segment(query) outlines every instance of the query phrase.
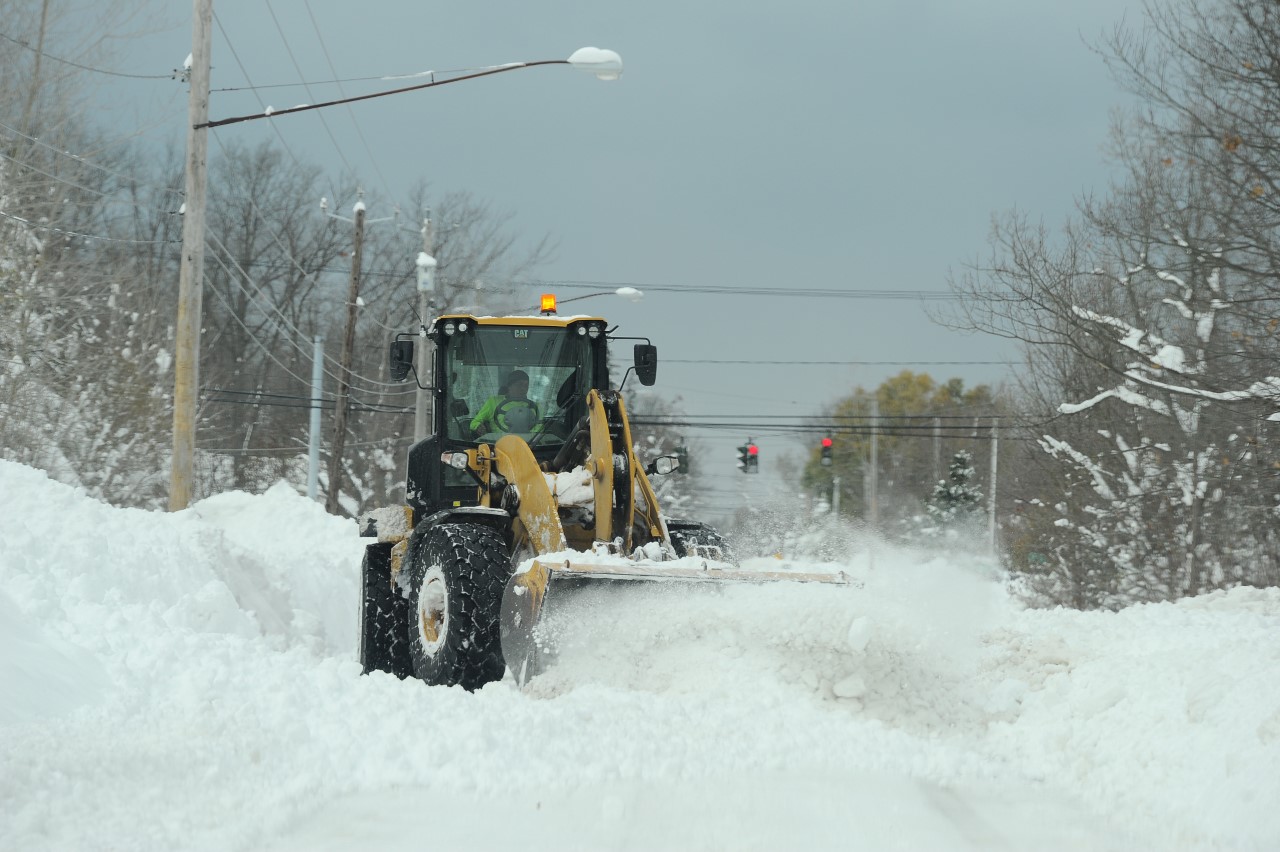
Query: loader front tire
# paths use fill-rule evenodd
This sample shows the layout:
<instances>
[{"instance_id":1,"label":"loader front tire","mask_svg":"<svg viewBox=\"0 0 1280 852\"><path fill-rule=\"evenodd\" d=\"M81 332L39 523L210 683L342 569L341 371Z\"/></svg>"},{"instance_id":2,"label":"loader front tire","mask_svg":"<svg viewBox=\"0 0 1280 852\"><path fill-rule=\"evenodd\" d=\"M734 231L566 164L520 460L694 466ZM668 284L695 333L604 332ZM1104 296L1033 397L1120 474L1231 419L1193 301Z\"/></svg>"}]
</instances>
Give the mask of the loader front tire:
<instances>
[{"instance_id":1,"label":"loader front tire","mask_svg":"<svg viewBox=\"0 0 1280 852\"><path fill-rule=\"evenodd\" d=\"M367 545L361 570L360 657L364 675L374 671L384 671L403 679L414 673L407 634L410 617L409 603L399 590L391 585L391 545L385 542Z\"/></svg>"},{"instance_id":2,"label":"loader front tire","mask_svg":"<svg viewBox=\"0 0 1280 852\"><path fill-rule=\"evenodd\" d=\"M492 681L502 680L505 670L500 637L501 606L504 589L513 571L502 534L492 528L476 524L444 523L427 531L413 550L409 566L409 647L415 674L430 685L460 686L471 692Z\"/></svg>"}]
</instances>

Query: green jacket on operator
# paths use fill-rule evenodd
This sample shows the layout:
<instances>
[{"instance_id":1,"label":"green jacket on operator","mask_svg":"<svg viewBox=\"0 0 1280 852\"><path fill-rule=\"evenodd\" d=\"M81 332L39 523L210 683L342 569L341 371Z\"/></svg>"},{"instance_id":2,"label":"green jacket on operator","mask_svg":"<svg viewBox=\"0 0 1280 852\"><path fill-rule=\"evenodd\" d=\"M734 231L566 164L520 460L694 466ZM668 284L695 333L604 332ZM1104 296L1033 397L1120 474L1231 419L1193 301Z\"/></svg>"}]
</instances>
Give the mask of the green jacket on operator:
<instances>
[{"instance_id":1,"label":"green jacket on operator","mask_svg":"<svg viewBox=\"0 0 1280 852\"><path fill-rule=\"evenodd\" d=\"M473 433L481 434L494 431L537 431L538 407L534 401L519 397L509 397L504 394L496 394L488 398L470 422L470 427ZM516 411L529 412L517 418L514 413Z\"/></svg>"}]
</instances>

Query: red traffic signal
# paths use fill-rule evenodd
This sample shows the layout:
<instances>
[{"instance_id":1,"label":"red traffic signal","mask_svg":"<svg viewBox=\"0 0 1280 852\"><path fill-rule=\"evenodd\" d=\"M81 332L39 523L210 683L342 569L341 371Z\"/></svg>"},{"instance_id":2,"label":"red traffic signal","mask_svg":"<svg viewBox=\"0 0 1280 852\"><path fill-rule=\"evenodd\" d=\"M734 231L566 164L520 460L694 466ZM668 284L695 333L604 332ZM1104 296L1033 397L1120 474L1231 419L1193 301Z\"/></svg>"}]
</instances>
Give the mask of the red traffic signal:
<instances>
[{"instance_id":1,"label":"red traffic signal","mask_svg":"<svg viewBox=\"0 0 1280 852\"><path fill-rule=\"evenodd\" d=\"M830 449L833 444L833 439L829 437L823 437L821 440L821 445L823 449Z\"/></svg>"},{"instance_id":2,"label":"red traffic signal","mask_svg":"<svg viewBox=\"0 0 1280 852\"><path fill-rule=\"evenodd\" d=\"M748 444L747 451L749 456L754 456L758 455L759 450L757 445L753 444Z\"/></svg>"}]
</instances>

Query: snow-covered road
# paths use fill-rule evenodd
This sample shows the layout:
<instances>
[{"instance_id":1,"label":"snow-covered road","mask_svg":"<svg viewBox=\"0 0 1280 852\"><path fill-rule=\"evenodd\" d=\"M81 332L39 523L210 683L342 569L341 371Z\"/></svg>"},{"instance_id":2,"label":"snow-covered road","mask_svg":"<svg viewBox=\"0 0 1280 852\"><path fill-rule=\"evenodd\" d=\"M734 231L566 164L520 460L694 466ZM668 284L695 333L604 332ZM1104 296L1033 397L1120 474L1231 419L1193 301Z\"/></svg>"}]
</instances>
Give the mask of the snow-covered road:
<instances>
[{"instance_id":1,"label":"snow-covered road","mask_svg":"<svg viewBox=\"0 0 1280 852\"><path fill-rule=\"evenodd\" d=\"M505 681L472 694L379 675L361 677L355 660L357 575L362 545L353 523L333 518L281 485L262 495L226 494L174 515L104 507L28 468L0 461L0 849L410 849L426 845L478 849L984 849L1277 848L1280 832L1280 590L1250 589L1112 613L1025 611L1008 598L984 559L880 550L871 569L863 552L842 566L861 581L860 589L802 586L648 587L579 596L557 613L559 659L521 693Z\"/></svg>"}]
</instances>

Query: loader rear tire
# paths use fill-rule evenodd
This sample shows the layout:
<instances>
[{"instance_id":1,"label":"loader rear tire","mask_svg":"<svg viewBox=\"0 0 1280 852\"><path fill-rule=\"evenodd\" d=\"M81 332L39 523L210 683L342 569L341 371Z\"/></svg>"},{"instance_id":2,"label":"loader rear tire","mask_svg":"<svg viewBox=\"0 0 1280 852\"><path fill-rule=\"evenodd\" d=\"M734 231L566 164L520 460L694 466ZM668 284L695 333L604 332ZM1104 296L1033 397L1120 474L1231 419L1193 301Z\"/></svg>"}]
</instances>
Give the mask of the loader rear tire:
<instances>
[{"instance_id":1,"label":"loader rear tire","mask_svg":"<svg viewBox=\"0 0 1280 852\"><path fill-rule=\"evenodd\" d=\"M490 682L501 680L505 672L500 633L502 595L512 572L504 537L495 529L475 524L445 523L428 530L413 550L409 563L409 647L415 674L430 685L457 685L471 692Z\"/></svg>"},{"instance_id":2,"label":"loader rear tire","mask_svg":"<svg viewBox=\"0 0 1280 852\"><path fill-rule=\"evenodd\" d=\"M391 545L384 543L367 545L361 570L360 659L364 675L374 671L384 671L403 679L414 673L407 635L410 618L409 602L391 583Z\"/></svg>"},{"instance_id":3,"label":"loader rear tire","mask_svg":"<svg viewBox=\"0 0 1280 852\"><path fill-rule=\"evenodd\" d=\"M711 548L719 548L724 562L736 563L736 559L723 536L714 529L702 523L692 522L668 521L668 533L678 558L694 554L694 547Z\"/></svg>"}]
</instances>

